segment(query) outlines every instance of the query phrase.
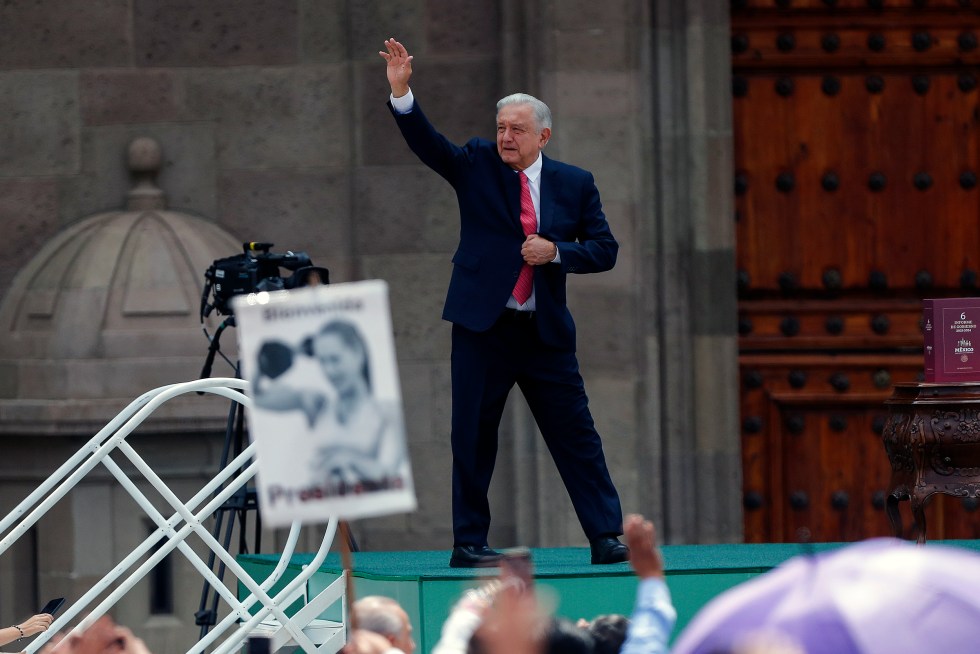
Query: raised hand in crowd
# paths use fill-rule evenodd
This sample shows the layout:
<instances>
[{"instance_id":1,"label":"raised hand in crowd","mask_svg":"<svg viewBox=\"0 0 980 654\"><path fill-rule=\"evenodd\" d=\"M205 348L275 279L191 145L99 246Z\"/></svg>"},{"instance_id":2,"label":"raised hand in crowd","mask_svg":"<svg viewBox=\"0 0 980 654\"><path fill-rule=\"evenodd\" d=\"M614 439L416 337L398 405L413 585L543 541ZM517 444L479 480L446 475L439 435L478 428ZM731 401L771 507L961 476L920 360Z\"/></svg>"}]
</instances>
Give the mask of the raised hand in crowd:
<instances>
[{"instance_id":1,"label":"raised hand in crowd","mask_svg":"<svg viewBox=\"0 0 980 654\"><path fill-rule=\"evenodd\" d=\"M546 619L539 606L533 589L506 569L502 568L500 580L483 612L483 618L473 637L478 641L480 654L538 654L543 651L542 637Z\"/></svg>"},{"instance_id":2,"label":"raised hand in crowd","mask_svg":"<svg viewBox=\"0 0 980 654\"><path fill-rule=\"evenodd\" d=\"M45 613L34 615L22 622L0 630L0 645L5 645L16 641L22 638L29 637L47 630L53 622L53 617Z\"/></svg>"},{"instance_id":3,"label":"raised hand in crowd","mask_svg":"<svg viewBox=\"0 0 980 654\"><path fill-rule=\"evenodd\" d=\"M466 654L473 651L482 654L523 654L538 653L537 642L544 620L532 588L526 578L530 571L514 565L501 567L500 576L478 587L467 590L455 604L442 628L440 639L431 654Z\"/></svg>"},{"instance_id":4,"label":"raised hand in crowd","mask_svg":"<svg viewBox=\"0 0 980 654\"><path fill-rule=\"evenodd\" d=\"M653 523L636 514L630 514L624 521L624 532L630 552L630 565L641 579L655 577L664 578L664 563L659 550L656 545L656 535Z\"/></svg>"},{"instance_id":5,"label":"raised hand in crowd","mask_svg":"<svg viewBox=\"0 0 980 654\"><path fill-rule=\"evenodd\" d=\"M669 651L668 644L670 635L676 622L677 614L671 600L664 573L664 562L656 543L656 534L653 524L639 515L627 515L624 521L624 532L630 551L630 563L640 580L637 590L637 599L621 654L665 654Z\"/></svg>"}]
</instances>

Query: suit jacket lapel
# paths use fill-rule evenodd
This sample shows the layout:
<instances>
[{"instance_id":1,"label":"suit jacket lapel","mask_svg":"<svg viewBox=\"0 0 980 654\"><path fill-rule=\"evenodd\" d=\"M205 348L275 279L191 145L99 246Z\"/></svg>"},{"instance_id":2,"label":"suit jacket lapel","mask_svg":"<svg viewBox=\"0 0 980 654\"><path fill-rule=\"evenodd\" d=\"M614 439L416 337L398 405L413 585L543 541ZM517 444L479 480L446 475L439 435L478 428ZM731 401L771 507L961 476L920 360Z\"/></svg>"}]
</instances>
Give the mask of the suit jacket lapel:
<instances>
[{"instance_id":1,"label":"suit jacket lapel","mask_svg":"<svg viewBox=\"0 0 980 654\"><path fill-rule=\"evenodd\" d=\"M539 232L543 235L548 234L553 221L555 206L555 199L560 191L561 182L557 168L553 161L542 155L543 160L541 177L539 202L540 222Z\"/></svg>"}]
</instances>

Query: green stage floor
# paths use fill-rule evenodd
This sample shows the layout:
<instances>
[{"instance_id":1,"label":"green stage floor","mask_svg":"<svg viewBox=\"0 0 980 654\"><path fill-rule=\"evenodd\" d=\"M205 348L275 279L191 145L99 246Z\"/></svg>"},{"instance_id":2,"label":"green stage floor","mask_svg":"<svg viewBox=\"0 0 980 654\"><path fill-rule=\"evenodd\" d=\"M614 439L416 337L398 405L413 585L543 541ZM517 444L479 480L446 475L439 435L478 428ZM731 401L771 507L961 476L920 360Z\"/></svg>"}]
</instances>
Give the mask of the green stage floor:
<instances>
[{"instance_id":1,"label":"green stage floor","mask_svg":"<svg viewBox=\"0 0 980 654\"><path fill-rule=\"evenodd\" d=\"M449 551L401 551L397 552L361 552L353 554L353 572L356 596L379 594L395 598L405 609L413 623L419 654L428 654L438 640L441 626L453 604L464 590L478 585L495 571L448 568ZM846 545L839 543L818 543L807 546L792 544L753 544L679 545L662 547L667 579L678 614L677 634L703 605L721 592L768 570L797 555L834 549ZM543 602L557 614L572 619L593 617L607 613L630 614L635 600L636 579L627 563L604 566L590 565L588 548L532 548L536 585ZM342 569L339 553L332 553L308 583L308 594L311 598L339 575ZM264 579L274 568L279 558L276 554L238 556L240 563L257 580ZM313 559L313 554L297 554L291 560L287 572L274 590L278 589ZM945 541L941 543L980 551L980 541ZM322 618L340 620L339 611L329 611Z\"/></svg>"}]
</instances>

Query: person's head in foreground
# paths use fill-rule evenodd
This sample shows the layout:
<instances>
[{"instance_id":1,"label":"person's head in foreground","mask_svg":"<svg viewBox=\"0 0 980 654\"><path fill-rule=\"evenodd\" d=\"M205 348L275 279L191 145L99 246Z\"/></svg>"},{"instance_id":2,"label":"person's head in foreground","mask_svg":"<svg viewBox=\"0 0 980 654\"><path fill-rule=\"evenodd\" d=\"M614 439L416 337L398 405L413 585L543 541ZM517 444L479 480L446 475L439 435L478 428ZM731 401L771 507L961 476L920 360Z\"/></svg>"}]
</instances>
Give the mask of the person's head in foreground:
<instances>
[{"instance_id":1,"label":"person's head in foreground","mask_svg":"<svg viewBox=\"0 0 980 654\"><path fill-rule=\"evenodd\" d=\"M615 654L619 652L626 638L629 620L626 616L617 614L609 614L596 617L585 627L594 640L595 646L594 650L596 654Z\"/></svg>"},{"instance_id":2,"label":"person's head in foreground","mask_svg":"<svg viewBox=\"0 0 980 654\"><path fill-rule=\"evenodd\" d=\"M387 639L392 646L407 654L412 654L415 649L415 643L412 635L413 629L407 614L397 601L391 598L380 596L367 596L355 602L352 609L359 629L370 631L381 635Z\"/></svg>"}]
</instances>

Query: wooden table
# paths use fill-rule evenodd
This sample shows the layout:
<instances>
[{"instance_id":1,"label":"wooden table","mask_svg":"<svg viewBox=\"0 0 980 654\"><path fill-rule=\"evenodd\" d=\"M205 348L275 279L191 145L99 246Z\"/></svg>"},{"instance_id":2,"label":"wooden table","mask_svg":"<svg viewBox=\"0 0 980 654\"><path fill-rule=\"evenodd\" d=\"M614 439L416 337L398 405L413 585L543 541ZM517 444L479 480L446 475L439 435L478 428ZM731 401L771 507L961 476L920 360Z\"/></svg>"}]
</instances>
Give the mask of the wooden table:
<instances>
[{"instance_id":1,"label":"wooden table","mask_svg":"<svg viewBox=\"0 0 980 654\"><path fill-rule=\"evenodd\" d=\"M886 512L896 536L901 538L903 530L898 501L910 500L914 524L917 530L917 543L924 543L926 539L925 503L935 492L960 497L980 497L980 383L898 383L886 403L890 414L881 437L892 469L890 488L886 502Z\"/></svg>"}]
</instances>

